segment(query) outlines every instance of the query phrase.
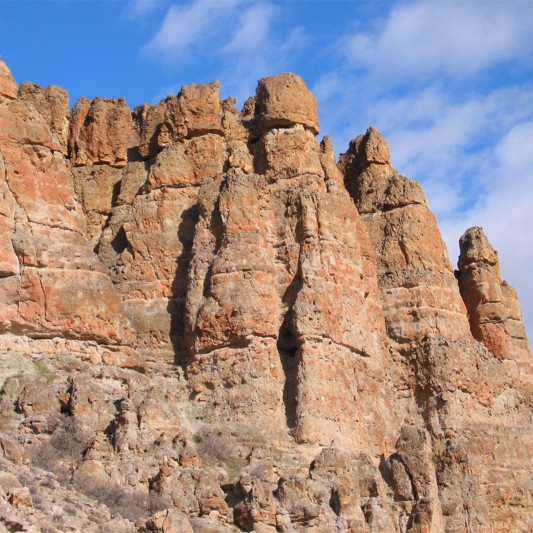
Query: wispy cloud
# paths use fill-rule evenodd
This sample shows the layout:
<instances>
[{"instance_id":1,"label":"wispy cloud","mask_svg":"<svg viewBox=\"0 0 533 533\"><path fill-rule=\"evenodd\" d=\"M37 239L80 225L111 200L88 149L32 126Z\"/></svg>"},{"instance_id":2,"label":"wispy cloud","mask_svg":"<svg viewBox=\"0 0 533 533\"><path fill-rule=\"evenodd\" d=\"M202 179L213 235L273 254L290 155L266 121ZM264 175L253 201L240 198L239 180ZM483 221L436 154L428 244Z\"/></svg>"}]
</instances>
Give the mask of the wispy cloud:
<instances>
[{"instance_id":1,"label":"wispy cloud","mask_svg":"<svg viewBox=\"0 0 533 533\"><path fill-rule=\"evenodd\" d=\"M132 0L127 3L124 13L124 15L128 17L133 19L142 17L155 10L163 2L156 0Z\"/></svg>"},{"instance_id":2,"label":"wispy cloud","mask_svg":"<svg viewBox=\"0 0 533 533\"><path fill-rule=\"evenodd\" d=\"M499 252L502 276L518 288L523 310L527 325L533 325L533 286L531 282L530 265L533 264L533 246L529 229L533 227L533 152L530 147L533 136L533 119L518 124L502 137L494 151L493 167L487 177L484 195L465 212L444 219L441 223L441 229L454 260L458 253L457 239L465 229L474 225L482 226L494 246Z\"/></svg>"},{"instance_id":3,"label":"wispy cloud","mask_svg":"<svg viewBox=\"0 0 533 533\"><path fill-rule=\"evenodd\" d=\"M286 28L279 24L283 16L283 8L269 1L251 2L244 0L195 0L181 5L173 4L168 10L161 24L150 41L143 49L143 53L155 55L168 62L171 68L181 68L186 65L204 61L215 65L214 75L221 80L223 89L241 101L254 92L258 78L276 73L287 66L296 52L302 48L306 36L301 27L291 28L285 33Z\"/></svg>"},{"instance_id":4,"label":"wispy cloud","mask_svg":"<svg viewBox=\"0 0 533 533\"><path fill-rule=\"evenodd\" d=\"M250 55L257 53L258 49L269 39L270 27L276 11L272 4L264 3L253 5L248 9L243 12L235 28L233 35L230 35L230 40L224 47L222 51L225 53Z\"/></svg>"},{"instance_id":5,"label":"wispy cloud","mask_svg":"<svg viewBox=\"0 0 533 533\"><path fill-rule=\"evenodd\" d=\"M182 5L171 5L154 37L144 48L145 52L162 54L168 59L184 61L188 59L191 53L191 49L196 46L207 47L217 39L224 30L227 23L233 18L238 7L242 4L243 0L198 0Z\"/></svg>"},{"instance_id":6,"label":"wispy cloud","mask_svg":"<svg viewBox=\"0 0 533 533\"><path fill-rule=\"evenodd\" d=\"M473 74L492 65L511 59L530 54L533 49L530 26L533 5L529 2L504 1L498 2L485 1L471 2L440 2L424 1L399 6L392 11L385 22L376 25L373 31L356 33L345 36L344 45L346 56L353 65L365 67L374 75L388 78L409 76L426 77L445 74L462 77L468 74Z\"/></svg>"},{"instance_id":7,"label":"wispy cloud","mask_svg":"<svg viewBox=\"0 0 533 533\"><path fill-rule=\"evenodd\" d=\"M533 135L533 77L526 75L533 70L533 35L529 28L533 15L533 2L437 2L423 1L393 6L389 12L362 31L358 30L340 36L332 49L343 50L330 69L317 80L315 88L325 130L332 133L339 150L346 149L348 140L361 133L371 124L377 125L389 142L393 164L402 172L423 183L432 208L436 213L454 263L458 253L458 239L469 226L482 225L500 254L503 276L518 288L529 328L533 327L533 288L527 266L533 261L533 244L526 228L533 227L533 158L531 139Z\"/></svg>"}]
</instances>

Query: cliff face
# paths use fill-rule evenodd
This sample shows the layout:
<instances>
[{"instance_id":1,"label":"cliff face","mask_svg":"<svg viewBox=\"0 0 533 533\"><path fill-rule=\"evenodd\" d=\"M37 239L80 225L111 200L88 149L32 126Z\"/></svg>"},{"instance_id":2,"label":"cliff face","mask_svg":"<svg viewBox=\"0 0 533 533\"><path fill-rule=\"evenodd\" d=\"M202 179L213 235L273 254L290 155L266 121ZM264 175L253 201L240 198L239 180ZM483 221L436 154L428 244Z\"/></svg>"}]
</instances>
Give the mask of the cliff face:
<instances>
[{"instance_id":1,"label":"cliff face","mask_svg":"<svg viewBox=\"0 0 533 533\"><path fill-rule=\"evenodd\" d=\"M532 452L531 357L516 293L500 277L497 256L479 227L462 236L459 268L455 276L437 226L420 185L397 173L391 166L387 143L373 127L352 142L337 164L329 138L316 141L319 125L316 101L299 76L285 74L260 80L255 94L239 113L231 99L220 102L217 84L184 86L179 95L130 111L123 100L81 98L70 112L67 93L58 87L18 86L0 61L0 382L1 426L0 524L18 523L19 530L58 527L67 520L64 490L75 494L78 509L71 521L84 531L96 531L107 520L115 531L347 531L389 532L531 531Z\"/></svg>"}]
</instances>

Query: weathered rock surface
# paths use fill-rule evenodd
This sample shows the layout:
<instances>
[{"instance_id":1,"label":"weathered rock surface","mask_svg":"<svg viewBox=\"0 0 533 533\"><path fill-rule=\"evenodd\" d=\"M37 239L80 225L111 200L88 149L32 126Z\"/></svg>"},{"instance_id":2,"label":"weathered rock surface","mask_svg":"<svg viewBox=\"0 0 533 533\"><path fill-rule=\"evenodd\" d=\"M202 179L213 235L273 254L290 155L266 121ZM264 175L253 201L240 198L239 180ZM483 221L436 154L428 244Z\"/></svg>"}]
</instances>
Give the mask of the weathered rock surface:
<instances>
[{"instance_id":1,"label":"weathered rock surface","mask_svg":"<svg viewBox=\"0 0 533 533\"><path fill-rule=\"evenodd\" d=\"M91 166L97 164L106 164L119 167L124 166L127 162L127 150L130 144L130 139L132 128L130 111L124 99L116 100L101 98L96 98L90 102L85 98L81 98L73 108L70 121L69 144L70 159L73 165L79 166L84 165Z\"/></svg>"},{"instance_id":2,"label":"weathered rock surface","mask_svg":"<svg viewBox=\"0 0 533 533\"><path fill-rule=\"evenodd\" d=\"M91 250L85 236L86 219L75 197L69 161L65 158L68 97L62 89L52 87L44 90L30 84L24 84L20 87L18 99L0 103L0 188L2 200L0 207L0 232L3 237L0 265L0 332L10 331L40 337L63 336L67 338L95 339L108 344L128 344L134 341L128 323L124 320L122 305L103 266Z\"/></svg>"},{"instance_id":3,"label":"weathered rock surface","mask_svg":"<svg viewBox=\"0 0 533 533\"><path fill-rule=\"evenodd\" d=\"M300 124L316 135L319 131L319 121L316 101L313 95L307 88L301 77L290 73L286 73L265 78L259 81L255 102L255 111L258 120L263 130L279 127L289 127Z\"/></svg>"},{"instance_id":4,"label":"weathered rock surface","mask_svg":"<svg viewBox=\"0 0 533 533\"><path fill-rule=\"evenodd\" d=\"M479 229L469 230L462 239L458 280L454 275L436 223L420 186L392 169L388 145L374 127L353 141L337 166L330 138L316 141L319 125L316 101L300 77L288 73L263 79L239 113L232 98L220 102L218 83L184 86L180 93L130 112L124 100L81 98L70 113L67 93L58 87L17 86L5 64L0 63L0 531L164 532L293 531L395 533L528 532L533 529L531 458L533 454L532 364L516 293L501 280L496 255Z\"/></svg>"},{"instance_id":5,"label":"weathered rock surface","mask_svg":"<svg viewBox=\"0 0 533 533\"><path fill-rule=\"evenodd\" d=\"M481 342L498 358L516 360L527 364L531 363L531 354L516 291L505 281L501 280L499 262L497 253L490 244L482 229L478 227L467 229L460 240L460 254L458 266L458 276L461 293L467 307L471 330L474 337Z\"/></svg>"},{"instance_id":6,"label":"weathered rock surface","mask_svg":"<svg viewBox=\"0 0 533 533\"><path fill-rule=\"evenodd\" d=\"M352 142L348 151L341 156L340 165L348 188L362 215L377 253L378 276L393 363L391 372L396 394L395 408L401 417L411 421L402 428L394 455L388 459L389 476L400 470L395 461L399 458L413 483L415 495L411 512L414 531L462 531L466 526L481 530L500 523L501 516L508 521L501 531L523 528L524 514L507 500L500 500L495 507L486 504L496 491L511 491L510 486L520 487L519 494L527 492L529 474L516 463L510 469L513 473L507 481L494 473L509 468L509 459L499 454L488 459L489 450L497 448L507 435L518 435L522 443L531 442L531 412L528 406L515 412L512 407L495 408L506 396L506 384L516 377L517 369L500 364L484 347L476 343L469 333L467 317L439 231L419 185L398 174L390 165L388 147L374 127ZM523 375L512 390L511 404L527 404L529 380ZM475 471L480 484L473 485L468 481L470 471ZM467 518L464 513L466 508L476 508L476 516ZM519 497L522 508L527 507L525 497ZM415 401L418 408L414 410L410 398ZM422 478L424 487L416 487Z\"/></svg>"},{"instance_id":7,"label":"weathered rock surface","mask_svg":"<svg viewBox=\"0 0 533 533\"><path fill-rule=\"evenodd\" d=\"M418 342L427 334L438 333L452 339L464 337L468 334L468 323L463 302L457 290L457 285L444 243L420 185L399 174L390 165L389 150L386 142L375 128L370 128L366 133L352 141L348 151L340 157L340 166L347 186L366 224L377 256L378 276L382 294L388 334L397 344Z\"/></svg>"},{"instance_id":8,"label":"weathered rock surface","mask_svg":"<svg viewBox=\"0 0 533 533\"><path fill-rule=\"evenodd\" d=\"M0 60L0 97L11 99L16 99L18 92L18 87L15 81L12 76L11 72L7 66L4 62Z\"/></svg>"}]
</instances>

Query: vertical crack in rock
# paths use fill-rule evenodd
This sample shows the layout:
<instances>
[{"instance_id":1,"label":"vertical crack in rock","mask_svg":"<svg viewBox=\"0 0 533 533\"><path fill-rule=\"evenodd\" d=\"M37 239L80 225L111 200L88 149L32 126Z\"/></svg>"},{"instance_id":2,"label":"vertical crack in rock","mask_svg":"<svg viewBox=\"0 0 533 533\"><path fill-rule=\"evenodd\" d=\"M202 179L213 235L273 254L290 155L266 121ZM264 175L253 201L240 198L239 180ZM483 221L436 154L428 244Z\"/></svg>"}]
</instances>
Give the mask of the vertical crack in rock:
<instances>
[{"instance_id":1,"label":"vertical crack in rock","mask_svg":"<svg viewBox=\"0 0 533 533\"><path fill-rule=\"evenodd\" d=\"M283 386L283 400L285 408L285 414L288 428L293 430L296 426L298 391L298 368L301 361L297 339L293 331L294 327L293 310L293 306L297 295L302 285L300 277L298 273L287 289L282 299L282 304L287 310L279 331L277 339L277 347L285 378Z\"/></svg>"},{"instance_id":2,"label":"vertical crack in rock","mask_svg":"<svg viewBox=\"0 0 533 533\"><path fill-rule=\"evenodd\" d=\"M178 238L182 246L182 250L176 261L176 268L175 275L172 287L172 297L169 301L167 310L171 317L170 330L170 337L175 356L175 363L183 363L187 361L187 352L184 340L185 329L184 328L184 311L187 288L187 275L189 268L193 243L194 230L198 221L199 215L198 206L194 205L182 212L181 217L181 222L178 229Z\"/></svg>"}]
</instances>

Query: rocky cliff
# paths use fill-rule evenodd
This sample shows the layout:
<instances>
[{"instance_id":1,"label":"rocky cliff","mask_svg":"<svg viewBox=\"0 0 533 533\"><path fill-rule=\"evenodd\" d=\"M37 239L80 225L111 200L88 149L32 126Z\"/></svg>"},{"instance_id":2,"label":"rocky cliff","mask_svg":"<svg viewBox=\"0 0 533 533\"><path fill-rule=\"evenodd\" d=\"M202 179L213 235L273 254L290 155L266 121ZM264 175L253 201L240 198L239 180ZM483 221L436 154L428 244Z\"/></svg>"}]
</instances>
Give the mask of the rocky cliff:
<instances>
[{"instance_id":1,"label":"rocky cliff","mask_svg":"<svg viewBox=\"0 0 533 533\"><path fill-rule=\"evenodd\" d=\"M392 168L387 144L374 127L355 139L337 162L328 136L320 141L317 103L300 77L288 73L260 80L256 92L238 112L232 99L220 101L218 83L184 86L179 94L131 111L123 100L81 98L71 110L64 89L15 83L5 63L0 64L0 531L171 532L273 531L360 532L527 532L533 530L533 428L531 356L516 293L500 276L498 257L480 228L470 228L461 238L461 256L455 273L422 188Z\"/></svg>"}]
</instances>

